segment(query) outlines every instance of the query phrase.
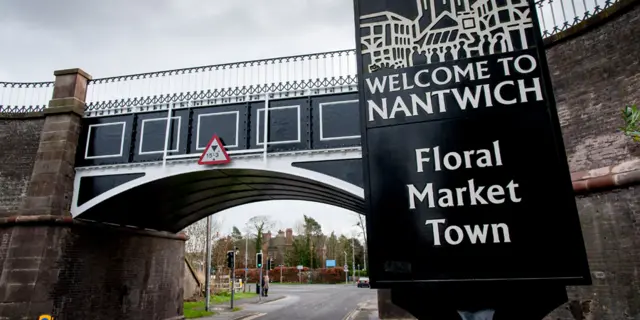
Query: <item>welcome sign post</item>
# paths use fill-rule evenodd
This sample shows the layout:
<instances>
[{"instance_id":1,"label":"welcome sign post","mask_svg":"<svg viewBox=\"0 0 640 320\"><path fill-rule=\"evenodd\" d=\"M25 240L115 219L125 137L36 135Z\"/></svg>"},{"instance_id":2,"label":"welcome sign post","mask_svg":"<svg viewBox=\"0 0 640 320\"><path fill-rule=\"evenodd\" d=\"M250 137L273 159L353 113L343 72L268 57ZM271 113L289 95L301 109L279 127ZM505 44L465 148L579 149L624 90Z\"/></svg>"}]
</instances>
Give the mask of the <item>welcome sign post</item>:
<instances>
[{"instance_id":1,"label":"welcome sign post","mask_svg":"<svg viewBox=\"0 0 640 320\"><path fill-rule=\"evenodd\" d=\"M362 144L371 284L373 288L456 288L485 291L488 286L528 286L562 288L567 285L591 284L591 280L544 50L533 1L519 0L354 0L362 134Z\"/></svg>"}]
</instances>

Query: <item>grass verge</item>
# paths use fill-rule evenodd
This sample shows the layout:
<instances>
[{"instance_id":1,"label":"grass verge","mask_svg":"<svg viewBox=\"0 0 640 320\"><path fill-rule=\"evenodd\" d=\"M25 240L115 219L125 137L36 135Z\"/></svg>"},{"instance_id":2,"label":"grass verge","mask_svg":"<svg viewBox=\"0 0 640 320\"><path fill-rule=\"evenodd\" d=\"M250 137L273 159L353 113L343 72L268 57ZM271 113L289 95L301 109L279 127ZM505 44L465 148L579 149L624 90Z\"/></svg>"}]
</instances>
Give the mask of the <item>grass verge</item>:
<instances>
[{"instance_id":1,"label":"grass verge","mask_svg":"<svg viewBox=\"0 0 640 320\"><path fill-rule=\"evenodd\" d=\"M184 311L184 317L187 319L202 318L200 317L210 316L215 314L214 312L202 310L192 309L187 309L185 306Z\"/></svg>"},{"instance_id":2,"label":"grass verge","mask_svg":"<svg viewBox=\"0 0 640 320\"><path fill-rule=\"evenodd\" d=\"M183 308L183 312L186 319L191 319L214 315L216 313L209 311L205 311L205 300L193 302L184 302ZM217 294L212 296L210 300L212 304L220 304L229 302L232 296L228 293L223 293L221 294ZM239 292L234 294L234 301L243 299L256 297L258 295L255 293L243 293ZM239 307L235 307L233 311L237 311L242 309Z\"/></svg>"}]
</instances>

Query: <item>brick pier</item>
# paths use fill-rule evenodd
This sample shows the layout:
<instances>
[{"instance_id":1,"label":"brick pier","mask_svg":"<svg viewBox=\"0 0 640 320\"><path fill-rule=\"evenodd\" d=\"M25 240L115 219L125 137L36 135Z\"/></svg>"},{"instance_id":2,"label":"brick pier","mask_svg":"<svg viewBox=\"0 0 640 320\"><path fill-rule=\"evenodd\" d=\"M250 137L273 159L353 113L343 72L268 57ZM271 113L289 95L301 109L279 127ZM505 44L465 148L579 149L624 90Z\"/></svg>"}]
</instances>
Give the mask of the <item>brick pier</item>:
<instances>
[{"instance_id":1,"label":"brick pier","mask_svg":"<svg viewBox=\"0 0 640 320\"><path fill-rule=\"evenodd\" d=\"M91 77L80 69L56 71L53 98L43 113L25 114L0 121L0 136L4 138L0 182L0 319L34 319L43 314L53 315L56 320L97 319L182 319L184 236L73 220L69 212L73 192L74 164L82 116L84 112L87 81Z\"/></svg>"}]
</instances>

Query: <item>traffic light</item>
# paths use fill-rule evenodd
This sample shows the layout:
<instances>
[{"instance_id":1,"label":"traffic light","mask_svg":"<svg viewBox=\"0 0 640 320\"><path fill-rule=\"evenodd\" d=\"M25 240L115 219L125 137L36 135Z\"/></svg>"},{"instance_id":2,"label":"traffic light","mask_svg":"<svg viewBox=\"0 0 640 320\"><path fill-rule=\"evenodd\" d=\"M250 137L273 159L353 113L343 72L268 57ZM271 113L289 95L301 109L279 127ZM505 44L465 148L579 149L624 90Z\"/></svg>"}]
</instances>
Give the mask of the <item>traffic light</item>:
<instances>
[{"instance_id":1,"label":"traffic light","mask_svg":"<svg viewBox=\"0 0 640 320\"><path fill-rule=\"evenodd\" d=\"M275 265L274 267L274 260L275 259L271 258L269 260L269 265L268 269L270 270L274 269Z\"/></svg>"},{"instance_id":2,"label":"traffic light","mask_svg":"<svg viewBox=\"0 0 640 320\"><path fill-rule=\"evenodd\" d=\"M257 268L262 268L262 264L263 262L262 257L263 259L263 254L261 252L256 254L256 262Z\"/></svg>"},{"instance_id":3,"label":"traffic light","mask_svg":"<svg viewBox=\"0 0 640 320\"><path fill-rule=\"evenodd\" d=\"M272 266L272 259L269 257L267 260L267 270L271 270Z\"/></svg>"},{"instance_id":4,"label":"traffic light","mask_svg":"<svg viewBox=\"0 0 640 320\"><path fill-rule=\"evenodd\" d=\"M234 268L234 253L236 253L232 250L229 250L227 253L227 266L230 268Z\"/></svg>"}]
</instances>

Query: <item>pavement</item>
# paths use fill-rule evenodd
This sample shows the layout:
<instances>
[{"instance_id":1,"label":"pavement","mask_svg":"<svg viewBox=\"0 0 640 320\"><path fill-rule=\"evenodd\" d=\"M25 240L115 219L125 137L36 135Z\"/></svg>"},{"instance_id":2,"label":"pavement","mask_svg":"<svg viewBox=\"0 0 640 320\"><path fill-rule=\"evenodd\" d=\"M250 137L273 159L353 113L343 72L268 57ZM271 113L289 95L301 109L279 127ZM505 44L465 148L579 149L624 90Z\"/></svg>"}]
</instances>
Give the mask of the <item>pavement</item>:
<instances>
[{"instance_id":1,"label":"pavement","mask_svg":"<svg viewBox=\"0 0 640 320\"><path fill-rule=\"evenodd\" d=\"M225 307L219 306L215 316L200 318L202 320L265 320L288 319L323 320L371 320L378 319L376 291L368 288L358 288L352 284L347 285L343 284L330 285L318 284L282 285L271 283L268 297L262 297L260 302L258 298L244 299L236 301L233 306L238 306L242 310L231 312L228 303Z\"/></svg>"},{"instance_id":2,"label":"pavement","mask_svg":"<svg viewBox=\"0 0 640 320\"><path fill-rule=\"evenodd\" d=\"M377 297L358 304L357 308L353 312L347 320L379 320L378 313Z\"/></svg>"}]
</instances>

